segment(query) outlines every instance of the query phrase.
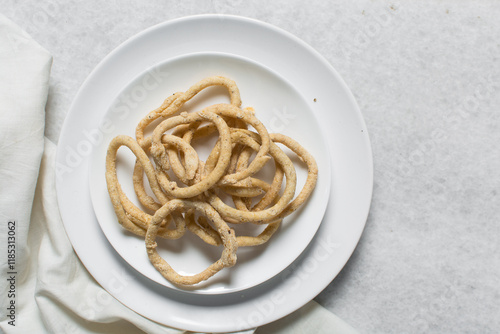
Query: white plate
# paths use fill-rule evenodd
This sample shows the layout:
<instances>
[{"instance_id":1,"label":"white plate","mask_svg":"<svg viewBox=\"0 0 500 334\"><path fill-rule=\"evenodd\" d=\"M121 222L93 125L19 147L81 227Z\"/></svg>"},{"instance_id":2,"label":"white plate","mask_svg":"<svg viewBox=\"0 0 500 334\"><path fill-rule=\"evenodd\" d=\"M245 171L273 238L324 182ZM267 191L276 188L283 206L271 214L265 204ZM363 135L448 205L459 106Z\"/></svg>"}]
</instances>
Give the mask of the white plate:
<instances>
[{"instance_id":1,"label":"white plate","mask_svg":"<svg viewBox=\"0 0 500 334\"><path fill-rule=\"evenodd\" d=\"M239 88L244 107L251 106L270 133L279 132L294 138L316 158L319 170L318 183L307 204L284 220L280 228L267 244L256 247L242 247L237 251L238 261L234 267L225 269L212 278L192 288L182 289L194 293L220 294L238 291L252 287L273 277L292 263L308 245L320 225L328 202L331 169L329 151L326 138L313 112L297 90L274 72L257 63L242 57L220 53L196 53L167 60L147 69L125 87L115 99L101 122L105 124L113 124L112 131L106 131L100 144L94 149L90 159L90 191L94 210L104 234L115 249L129 264L141 273L158 283L174 289L180 289L163 278L148 260L143 238L127 233L118 223L107 190L105 176L105 160L108 143L117 135L122 134L134 137L137 124L149 111L158 107L167 96L178 91L185 91L193 84L206 77L217 75L222 75L235 80ZM158 251L176 271L186 275L192 275L203 270L220 257L221 247L210 246L191 233L177 240L159 241ZM125 148L119 154L118 177L125 193L139 206L133 190L132 177L135 156ZM205 90L186 104L183 110L196 111L213 104L230 102L225 89L213 87ZM297 195L307 179L307 168L302 164L296 162L297 180ZM262 227L257 229L250 226L232 226L236 228L247 227L245 233L262 231ZM198 148L201 154L208 155L211 146L207 145L205 152Z\"/></svg>"},{"instance_id":2,"label":"white plate","mask_svg":"<svg viewBox=\"0 0 500 334\"><path fill-rule=\"evenodd\" d=\"M94 69L80 89L68 114L60 136L56 161L58 202L67 233L78 256L95 279L118 300L136 312L161 324L192 331L211 332L227 332L260 326L285 316L304 305L322 291L337 275L350 257L364 228L372 195L373 169L371 150L367 130L354 98L343 81L327 61L309 46L289 33L265 23L246 18L220 15L201 15L170 21L153 27L131 38L111 53ZM282 272L264 283L240 292L218 295L190 294L165 287L139 274L121 258L106 239L93 212L88 186L88 164L93 142L99 143L99 122L124 86L148 68L165 60L191 53L208 51L230 53L251 59L273 70L294 86L306 100L326 131L332 161L331 192L328 206L321 226L310 244L297 260Z\"/></svg>"}]
</instances>

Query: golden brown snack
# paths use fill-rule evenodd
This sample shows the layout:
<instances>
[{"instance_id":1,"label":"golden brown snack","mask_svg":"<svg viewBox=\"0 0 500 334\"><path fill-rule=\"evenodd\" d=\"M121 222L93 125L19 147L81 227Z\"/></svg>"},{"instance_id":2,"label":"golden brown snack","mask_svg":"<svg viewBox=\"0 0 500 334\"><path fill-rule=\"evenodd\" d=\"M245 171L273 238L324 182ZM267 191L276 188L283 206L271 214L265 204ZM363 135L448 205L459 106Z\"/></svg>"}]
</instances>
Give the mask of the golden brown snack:
<instances>
[{"instance_id":1,"label":"golden brown snack","mask_svg":"<svg viewBox=\"0 0 500 334\"><path fill-rule=\"evenodd\" d=\"M226 204L211 190L208 200L211 205L215 208L224 219L232 223L240 223L249 222L257 224L264 224L276 219L278 215L282 212L294 196L296 183L296 173L293 164L286 154L275 144L271 142L270 151L271 155L284 171L286 179L284 193L272 207L257 211L241 211ZM259 140L258 135L248 130L234 129L231 132L231 136L234 142L246 145L257 151L261 146L255 139Z\"/></svg>"},{"instance_id":2,"label":"golden brown snack","mask_svg":"<svg viewBox=\"0 0 500 334\"><path fill-rule=\"evenodd\" d=\"M145 141L144 134L146 127L162 116L163 111L167 108L183 93L177 92L167 98L160 107L152 111L142 119L139 123L136 128L136 137L137 141L141 147L145 148L145 146L148 146Z\"/></svg>"},{"instance_id":3,"label":"golden brown snack","mask_svg":"<svg viewBox=\"0 0 500 334\"><path fill-rule=\"evenodd\" d=\"M216 114L208 111L201 111L201 112L172 117L167 119L158 125L153 134L152 145L150 150L155 160L157 165L161 170L166 171L168 163L168 157L164 146L161 139L166 131L180 124L188 124L193 122L209 120L216 125L220 136L221 149L218 159L217 164L210 174L199 182L190 186L181 188L175 181L171 181L167 178L165 173L157 173L158 181L166 193L173 198L191 198L199 195L207 190L220 180L225 172L230 160L231 150L231 138L229 128L222 118Z\"/></svg>"},{"instance_id":4,"label":"golden brown snack","mask_svg":"<svg viewBox=\"0 0 500 334\"><path fill-rule=\"evenodd\" d=\"M155 211L161 207L161 204L157 203L154 198L148 195L145 188L144 183L144 170L138 160L136 160L134 168L133 176L133 180L134 190L138 199L141 204L151 211Z\"/></svg>"},{"instance_id":5,"label":"golden brown snack","mask_svg":"<svg viewBox=\"0 0 500 334\"><path fill-rule=\"evenodd\" d=\"M278 218L283 218L292 213L309 198L316 185L318 174L318 169L317 164L313 156L297 142L290 137L280 134L271 134L272 142L278 142L283 144L293 151L302 161L306 163L308 171L308 175L305 183L299 195L289 204L285 210L279 214Z\"/></svg>"},{"instance_id":6,"label":"golden brown snack","mask_svg":"<svg viewBox=\"0 0 500 334\"><path fill-rule=\"evenodd\" d=\"M188 101L201 91L206 88L213 86L222 86L226 87L230 96L230 103L237 107L241 107L241 100L238 88L233 80L220 76L215 76L204 79L192 86L184 93L177 92L167 98L160 107L152 111L140 121L136 129L136 136L137 140L142 147L144 144L144 132L147 126L156 120L161 117L167 118L176 114L184 105Z\"/></svg>"},{"instance_id":7,"label":"golden brown snack","mask_svg":"<svg viewBox=\"0 0 500 334\"><path fill-rule=\"evenodd\" d=\"M106 158L106 178L109 195L119 222L124 228L133 233L141 236L145 235L145 230L149 225L152 217L144 213L138 213L139 209L129 201L123 192L117 178L116 169L116 157L118 149L122 146L127 146L134 154L144 170L146 174L152 190L162 203L166 203L168 199L161 189L156 181L154 169L146 154L136 141L127 136L121 135L114 138L109 145ZM181 237L185 231L185 222L181 219L175 219L176 229L170 230L164 228L159 232L162 237L173 239ZM131 220L131 216L136 219Z\"/></svg>"},{"instance_id":8,"label":"golden brown snack","mask_svg":"<svg viewBox=\"0 0 500 334\"><path fill-rule=\"evenodd\" d=\"M163 206L155 213L146 233L145 242L149 259L153 265L166 279L174 284L181 285L193 285L206 280L225 267L232 267L236 262L236 251L238 247L234 230L230 229L214 209L206 203L193 201L175 199L170 201ZM170 214L175 211L193 209L207 217L211 221L213 222L222 241L224 248L220 259L201 272L197 274L189 276L179 274L156 252L157 244L155 240L162 221Z\"/></svg>"},{"instance_id":9,"label":"golden brown snack","mask_svg":"<svg viewBox=\"0 0 500 334\"><path fill-rule=\"evenodd\" d=\"M196 221L194 214L186 215L187 227L188 229L203 240L206 243L214 246L218 246L222 244L222 241L219 234L217 232L207 221L206 217L200 216Z\"/></svg>"},{"instance_id":10,"label":"golden brown snack","mask_svg":"<svg viewBox=\"0 0 500 334\"><path fill-rule=\"evenodd\" d=\"M219 236L210 224L206 220L203 216L199 217L198 224L195 222L194 217L187 218L187 228L207 243L211 245L217 246L221 244L221 240ZM237 235L236 240L239 247L245 247L261 245L267 242L278 229L283 219L279 219L269 223L267 227L257 236L249 236ZM237 210L248 211L248 207L247 206L240 197L233 197ZM269 191L270 185L262 181L263 190Z\"/></svg>"},{"instance_id":11,"label":"golden brown snack","mask_svg":"<svg viewBox=\"0 0 500 334\"><path fill-rule=\"evenodd\" d=\"M204 109L204 110L213 112L219 115L229 117L235 118L254 127L260 137L261 143L256 156L250 163L246 169L237 172L233 174L226 175L220 179L219 184L232 184L256 173L262 168L269 159L268 153L271 142L266 128L255 116L252 112L246 109L240 109L231 105L223 104L217 104ZM244 131L242 128L238 130Z\"/></svg>"},{"instance_id":12,"label":"golden brown snack","mask_svg":"<svg viewBox=\"0 0 500 334\"><path fill-rule=\"evenodd\" d=\"M283 218L295 211L309 198L317 182L318 169L314 158L299 144L289 137L278 134L270 134L251 108L241 108L241 100L237 86L232 80L217 76L204 79L192 86L185 92L175 93L167 98L160 107L147 114L136 127L136 140L127 136L117 136L110 142L106 159L106 179L112 204L119 222L127 230L137 235L144 236L148 256L152 264L168 281L180 286L193 285L206 280L225 267L231 267L236 263L236 248L260 245L268 241L279 228ZM221 258L199 274L188 276L178 274L157 252L155 238L173 239L182 237L187 229L211 246L224 246ZM135 205L122 190L116 175L116 158L118 149L122 146L127 146L137 158L133 174L134 191L142 208ZM217 85L227 87L231 103L215 104L197 112L181 112L184 104L205 88ZM308 172L307 179L299 194L294 198L297 180L295 168L291 160L276 143L286 146L306 164ZM236 235L227 223L267 225L258 236ZM206 160L201 160L191 143L196 140L203 140L216 135L217 140ZM274 175L269 183L256 177L265 166L270 159L274 159ZM145 130L156 121L156 125L151 136L145 137ZM225 203L218 195L232 199L234 206ZM153 192L152 196L146 189L145 180ZM257 132L249 131L250 126Z\"/></svg>"}]
</instances>

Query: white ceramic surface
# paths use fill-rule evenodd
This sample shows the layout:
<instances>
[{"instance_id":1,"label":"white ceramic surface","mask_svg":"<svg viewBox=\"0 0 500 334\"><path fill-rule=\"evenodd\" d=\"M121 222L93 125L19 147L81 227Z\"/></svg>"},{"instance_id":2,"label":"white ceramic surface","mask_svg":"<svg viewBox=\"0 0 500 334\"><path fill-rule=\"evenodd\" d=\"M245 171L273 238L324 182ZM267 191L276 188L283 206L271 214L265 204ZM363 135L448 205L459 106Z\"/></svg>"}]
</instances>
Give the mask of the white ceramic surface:
<instances>
[{"instance_id":1,"label":"white ceramic surface","mask_svg":"<svg viewBox=\"0 0 500 334\"><path fill-rule=\"evenodd\" d=\"M57 187L60 209L67 233L77 254L94 278L118 300L140 314L165 325L195 331L226 332L256 327L280 318L296 310L313 298L331 282L346 263L357 243L364 227L372 194L373 172L371 150L366 128L356 103L344 82L330 65L313 49L292 35L265 23L240 17L217 15L201 15L167 22L151 28L131 38L105 58L84 82L71 107L61 133L56 163L70 167L71 171L58 175ZM191 53L208 51L224 52L246 57L260 63L276 72L295 87L306 100L326 131L332 162L331 195L324 219L314 239L295 262L279 274L260 285L241 292L219 295L197 295L174 290L153 282L136 272L115 252L102 232L94 214L88 189L88 172L89 152L85 149L92 145L88 134L99 128L99 123L117 95L123 90L122 83L131 81L146 69L164 60ZM126 283L126 289L114 289L117 278Z\"/></svg>"},{"instance_id":2,"label":"white ceramic surface","mask_svg":"<svg viewBox=\"0 0 500 334\"><path fill-rule=\"evenodd\" d=\"M101 123L113 125L112 131L103 132L103 138L91 155L89 181L93 207L101 227L108 240L125 261L140 272L160 284L176 289L181 289L165 280L149 261L144 244L144 239L127 233L118 223L107 190L105 177L105 162L107 147L112 138L120 134L134 137L137 124L148 112L159 106L166 97L177 91L185 91L193 84L206 77L220 75L233 79L237 84L245 107L251 106L270 133L279 132L294 138L316 158L319 171L317 186L306 205L285 219L271 241L258 247L240 247L237 252L238 260L237 265L223 270L207 281L192 287L180 288L195 293L219 294L239 291L259 284L278 274L295 260L308 245L321 223L329 199L331 171L329 151L326 138L313 112L297 90L275 73L261 65L244 58L222 53L196 53L167 60L147 69L125 87L115 99ZM160 255L177 271L185 275L192 275L200 272L220 257L222 247L213 247L203 242L189 231L181 239L165 241L158 238ZM118 177L125 193L139 207L133 188L132 175L135 157L125 146L118 154ZM186 104L182 110L195 112L213 104L229 102L228 94L223 87L213 87L204 90ZM296 196L307 179L307 168L289 151L296 167L297 177ZM243 235L254 235L262 230L264 226L231 225ZM214 143L198 143L196 147L202 157L207 157ZM268 164L264 171L272 172L272 164Z\"/></svg>"}]
</instances>

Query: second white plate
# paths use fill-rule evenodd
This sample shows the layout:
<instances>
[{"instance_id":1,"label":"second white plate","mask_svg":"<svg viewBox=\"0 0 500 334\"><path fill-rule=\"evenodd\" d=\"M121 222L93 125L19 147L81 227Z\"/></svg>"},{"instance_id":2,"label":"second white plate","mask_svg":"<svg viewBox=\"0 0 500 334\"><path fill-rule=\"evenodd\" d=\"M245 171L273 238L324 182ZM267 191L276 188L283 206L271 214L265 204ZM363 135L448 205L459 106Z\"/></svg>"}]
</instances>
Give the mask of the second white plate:
<instances>
[{"instance_id":1,"label":"second white plate","mask_svg":"<svg viewBox=\"0 0 500 334\"><path fill-rule=\"evenodd\" d=\"M59 207L66 232L79 258L96 281L114 297L135 312L163 325L196 332L231 332L254 328L281 318L300 308L322 291L338 274L350 257L362 233L369 210L373 181L373 165L371 148L367 130L360 111L351 92L340 76L321 55L295 36L269 24L249 18L223 15L199 15L162 23L132 37L103 59L82 85L67 115L58 143L56 183ZM88 188L90 153L87 149L93 145L87 135L100 129L99 124L116 97L126 85L150 67L163 61L188 54L208 51L236 54L255 61L278 73L299 91L321 122L327 138L331 156L331 194L324 218L315 236L306 249L291 265L274 277L264 283L240 292L214 295L185 293L160 285L140 274L121 258L107 240L95 216Z\"/></svg>"},{"instance_id":2,"label":"second white plate","mask_svg":"<svg viewBox=\"0 0 500 334\"><path fill-rule=\"evenodd\" d=\"M212 52L191 54L166 60L146 70L125 86L110 106L101 123L103 138L91 155L91 166L89 175L90 191L94 210L104 234L120 256L139 272L156 282L173 289L180 289L165 280L149 261L145 248L144 239L126 232L118 223L107 193L105 177L105 160L107 147L111 139L120 133L134 137L135 127L141 118L160 105L165 98L175 92L187 90L191 85L208 76L221 75L233 79L239 87L244 107L251 106L270 133L278 132L292 137L304 146L316 159L319 169L318 183L311 197L303 208L286 218L279 229L267 244L237 249L238 261L234 267L225 269L207 281L187 290L192 293L217 294L239 291L261 284L279 273L293 262L308 245L321 223L328 201L330 190L330 157L326 139L313 112L299 92L283 78L271 70L255 62L240 56ZM221 247L214 247L204 243L188 231L185 236L177 240L158 240L160 255L181 274L191 275L201 271L220 257ZM135 158L126 148L119 150L120 166L118 176L124 192L136 203L132 180L132 174ZM216 103L224 103L229 101L227 92L221 87L213 87L205 90L188 103L183 110L195 111ZM307 176L307 168L290 152L297 171L297 195L301 189Z\"/></svg>"}]
</instances>

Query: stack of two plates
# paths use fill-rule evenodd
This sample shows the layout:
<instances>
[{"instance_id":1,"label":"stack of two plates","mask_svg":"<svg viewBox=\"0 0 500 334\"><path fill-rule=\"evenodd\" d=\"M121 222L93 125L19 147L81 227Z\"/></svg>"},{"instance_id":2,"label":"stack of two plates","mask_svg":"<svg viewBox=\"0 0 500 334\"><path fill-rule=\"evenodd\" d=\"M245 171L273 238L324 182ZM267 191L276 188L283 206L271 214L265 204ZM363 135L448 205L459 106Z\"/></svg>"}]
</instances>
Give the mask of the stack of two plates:
<instances>
[{"instance_id":1,"label":"stack of two plates","mask_svg":"<svg viewBox=\"0 0 500 334\"><path fill-rule=\"evenodd\" d=\"M347 87L329 64L311 48L290 34L264 23L240 17L213 15L204 15L175 20L151 28L125 42L102 61L85 82L76 97L62 131L57 158L58 163L68 167L58 178L57 188L60 208L66 230L76 252L88 270L103 287L122 303L143 316L168 326L194 331L227 332L257 327L280 318L301 307L325 288L340 271L356 246L364 226L370 203L372 186L372 162L368 135L360 113ZM239 249L237 264L220 272L209 280L193 288L183 289L168 283L148 260L143 239L125 232L117 222L106 189L104 161L109 140L119 134L134 136L135 125L147 112L159 106L168 95L178 91L184 91L197 81L212 75L222 75L234 80L239 87L244 107L251 106L270 132L279 132L296 139L316 158L319 169L318 183L311 197L301 210L286 218L281 227L267 244L259 246ZM205 244L188 232L185 237L175 241L159 242L160 253L180 274L193 274L201 271L220 256L220 249ZM198 110L204 106L227 101L227 97L222 90L210 89L189 103L189 109ZM133 194L130 172L135 161L132 155L123 154L120 162L123 167L118 176L126 193ZM305 181L308 171L298 166L298 192Z\"/></svg>"}]
</instances>

